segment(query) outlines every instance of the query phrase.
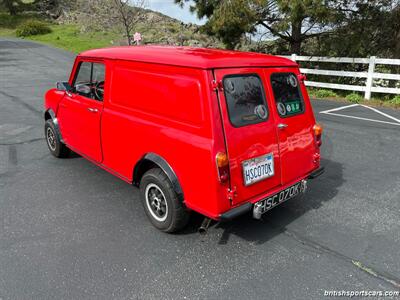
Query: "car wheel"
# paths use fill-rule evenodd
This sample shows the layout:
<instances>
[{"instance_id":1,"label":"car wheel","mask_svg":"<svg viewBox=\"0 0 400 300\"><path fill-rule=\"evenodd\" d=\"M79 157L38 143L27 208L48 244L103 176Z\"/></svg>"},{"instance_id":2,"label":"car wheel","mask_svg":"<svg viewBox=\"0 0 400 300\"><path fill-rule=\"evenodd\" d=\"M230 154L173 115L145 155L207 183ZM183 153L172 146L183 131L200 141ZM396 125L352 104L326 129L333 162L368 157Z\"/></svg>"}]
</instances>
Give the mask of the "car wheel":
<instances>
[{"instance_id":1,"label":"car wheel","mask_svg":"<svg viewBox=\"0 0 400 300\"><path fill-rule=\"evenodd\" d=\"M146 213L152 224L161 231L170 233L175 232L185 227L189 218L189 212L175 192L170 181L164 172L158 168L153 168L146 172L143 176L140 183L140 189L142 198L142 202Z\"/></svg>"},{"instance_id":2,"label":"car wheel","mask_svg":"<svg viewBox=\"0 0 400 300\"><path fill-rule=\"evenodd\" d=\"M53 121L50 119L45 122L45 136L48 147L51 154L58 158L63 158L68 156L70 152L66 145L61 142L59 136L56 131Z\"/></svg>"}]
</instances>

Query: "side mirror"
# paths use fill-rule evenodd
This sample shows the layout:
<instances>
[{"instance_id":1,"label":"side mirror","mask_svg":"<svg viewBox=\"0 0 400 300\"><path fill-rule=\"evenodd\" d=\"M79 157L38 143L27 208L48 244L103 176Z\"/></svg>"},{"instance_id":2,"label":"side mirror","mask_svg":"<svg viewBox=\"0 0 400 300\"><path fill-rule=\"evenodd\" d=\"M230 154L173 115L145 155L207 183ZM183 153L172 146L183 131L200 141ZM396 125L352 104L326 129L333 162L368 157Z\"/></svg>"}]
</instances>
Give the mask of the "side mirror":
<instances>
[{"instance_id":1,"label":"side mirror","mask_svg":"<svg viewBox=\"0 0 400 300\"><path fill-rule=\"evenodd\" d=\"M70 86L68 82L57 82L56 85L57 90L62 91L68 91L66 92L72 91L72 87Z\"/></svg>"}]
</instances>

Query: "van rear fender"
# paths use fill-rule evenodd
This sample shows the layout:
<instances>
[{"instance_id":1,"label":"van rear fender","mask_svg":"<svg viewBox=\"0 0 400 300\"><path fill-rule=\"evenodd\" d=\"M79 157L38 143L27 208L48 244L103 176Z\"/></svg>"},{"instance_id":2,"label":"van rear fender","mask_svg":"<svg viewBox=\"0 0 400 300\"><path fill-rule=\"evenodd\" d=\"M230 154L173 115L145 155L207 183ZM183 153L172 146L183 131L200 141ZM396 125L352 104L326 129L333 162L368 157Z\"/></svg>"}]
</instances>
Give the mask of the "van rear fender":
<instances>
[{"instance_id":1,"label":"van rear fender","mask_svg":"<svg viewBox=\"0 0 400 300\"><path fill-rule=\"evenodd\" d=\"M141 179L145 172L154 167L159 167L165 173L172 184L172 186L179 199L179 200L183 201L184 198L182 189L177 176L172 168L168 162L162 157L157 154L153 153L148 153L142 157L136 164L133 171L133 185L139 186Z\"/></svg>"}]
</instances>

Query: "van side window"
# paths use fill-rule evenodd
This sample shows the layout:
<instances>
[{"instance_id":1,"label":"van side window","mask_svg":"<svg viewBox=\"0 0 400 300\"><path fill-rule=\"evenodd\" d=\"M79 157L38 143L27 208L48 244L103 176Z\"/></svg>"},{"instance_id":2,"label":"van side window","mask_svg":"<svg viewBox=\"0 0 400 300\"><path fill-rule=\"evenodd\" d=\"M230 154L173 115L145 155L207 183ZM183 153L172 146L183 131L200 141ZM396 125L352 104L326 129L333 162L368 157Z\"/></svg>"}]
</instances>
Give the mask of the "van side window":
<instances>
[{"instance_id":1,"label":"van side window","mask_svg":"<svg viewBox=\"0 0 400 300\"><path fill-rule=\"evenodd\" d=\"M224 77L223 81L224 91L228 109L229 118L233 126L240 127L265 121L268 117L268 110L265 101L263 87L260 78L254 74L248 74L244 75L231 75Z\"/></svg>"},{"instance_id":2,"label":"van side window","mask_svg":"<svg viewBox=\"0 0 400 300\"><path fill-rule=\"evenodd\" d=\"M105 68L104 64L87 62L82 62L79 66L74 82L73 86L76 93L82 96L99 101L103 101L104 94L105 72Z\"/></svg>"},{"instance_id":3,"label":"van side window","mask_svg":"<svg viewBox=\"0 0 400 300\"><path fill-rule=\"evenodd\" d=\"M289 117L295 115L300 114L304 112L304 104L301 93L298 80L296 75L292 73L275 73L271 75L271 83L273 91L278 112L281 117Z\"/></svg>"}]
</instances>

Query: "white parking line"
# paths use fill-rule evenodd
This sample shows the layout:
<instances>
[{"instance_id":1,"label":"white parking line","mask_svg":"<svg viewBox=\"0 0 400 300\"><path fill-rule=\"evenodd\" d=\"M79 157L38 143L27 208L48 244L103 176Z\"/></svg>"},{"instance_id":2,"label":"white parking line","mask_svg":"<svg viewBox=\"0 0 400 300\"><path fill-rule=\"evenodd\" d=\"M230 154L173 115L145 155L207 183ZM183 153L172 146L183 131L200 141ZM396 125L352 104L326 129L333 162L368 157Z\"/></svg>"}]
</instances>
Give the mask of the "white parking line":
<instances>
[{"instance_id":1,"label":"white parking line","mask_svg":"<svg viewBox=\"0 0 400 300\"><path fill-rule=\"evenodd\" d=\"M364 120L374 122L388 124L399 126L400 126L400 123L389 122L385 121L376 120L367 118L352 116L345 115L341 114L331 113L325 113L325 114L337 116L351 118L360 120Z\"/></svg>"},{"instance_id":2,"label":"white parking line","mask_svg":"<svg viewBox=\"0 0 400 300\"><path fill-rule=\"evenodd\" d=\"M387 114L380 111L372 107L371 107L364 105L360 105L363 107L367 108L380 114L397 122L400 123L400 120Z\"/></svg>"},{"instance_id":3,"label":"white parking line","mask_svg":"<svg viewBox=\"0 0 400 300\"><path fill-rule=\"evenodd\" d=\"M335 111L337 111L352 107L359 106L359 104L351 104L353 105L349 105L336 108L328 110L326 110L319 113L329 113Z\"/></svg>"},{"instance_id":4,"label":"white parking line","mask_svg":"<svg viewBox=\"0 0 400 300\"><path fill-rule=\"evenodd\" d=\"M328 110L322 111L319 113L324 114L325 114L342 117L368 121L372 122L388 124L398 126L400 126L400 120L376 109L365 105L355 104L351 104L353 105L348 105ZM359 117L348 115L333 113L334 112L342 110L348 108L355 107L357 106L361 106L365 108L369 109L390 119L391 119L397 122L390 122L378 120L367 118Z\"/></svg>"}]
</instances>

